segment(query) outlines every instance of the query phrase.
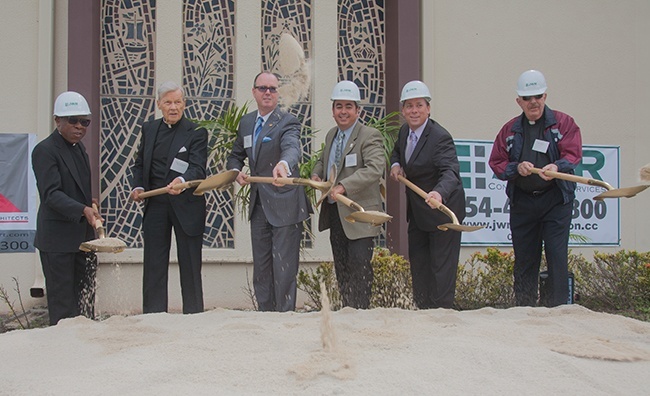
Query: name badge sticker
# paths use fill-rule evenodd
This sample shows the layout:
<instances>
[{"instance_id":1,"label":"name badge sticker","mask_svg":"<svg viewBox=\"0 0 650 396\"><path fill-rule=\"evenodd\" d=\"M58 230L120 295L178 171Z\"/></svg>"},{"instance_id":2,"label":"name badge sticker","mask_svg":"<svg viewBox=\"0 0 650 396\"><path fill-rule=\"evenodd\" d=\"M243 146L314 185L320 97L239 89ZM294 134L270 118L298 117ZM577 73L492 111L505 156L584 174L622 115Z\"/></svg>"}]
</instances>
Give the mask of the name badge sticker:
<instances>
[{"instance_id":1,"label":"name badge sticker","mask_svg":"<svg viewBox=\"0 0 650 396\"><path fill-rule=\"evenodd\" d=\"M345 167L353 167L357 166L357 154L355 153L351 154L350 154L345 157Z\"/></svg>"},{"instance_id":2,"label":"name badge sticker","mask_svg":"<svg viewBox=\"0 0 650 396\"><path fill-rule=\"evenodd\" d=\"M186 172L189 166L189 163L185 161L181 160L177 158L174 158L170 168L173 171L183 174Z\"/></svg>"},{"instance_id":3,"label":"name badge sticker","mask_svg":"<svg viewBox=\"0 0 650 396\"><path fill-rule=\"evenodd\" d=\"M244 148L251 148L252 146L252 135L246 135L248 136L244 136Z\"/></svg>"},{"instance_id":4,"label":"name badge sticker","mask_svg":"<svg viewBox=\"0 0 650 396\"><path fill-rule=\"evenodd\" d=\"M548 141L540 140L541 139L536 139L533 145L532 150L535 151L542 153L546 153L548 149L549 143Z\"/></svg>"}]
</instances>

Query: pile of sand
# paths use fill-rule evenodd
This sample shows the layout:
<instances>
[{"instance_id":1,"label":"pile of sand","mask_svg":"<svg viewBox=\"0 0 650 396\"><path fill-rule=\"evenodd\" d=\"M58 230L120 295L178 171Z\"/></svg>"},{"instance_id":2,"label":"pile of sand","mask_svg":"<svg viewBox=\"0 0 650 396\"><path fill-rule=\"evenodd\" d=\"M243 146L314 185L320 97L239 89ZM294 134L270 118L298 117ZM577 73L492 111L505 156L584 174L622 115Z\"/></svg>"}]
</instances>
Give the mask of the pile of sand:
<instances>
[{"instance_id":1,"label":"pile of sand","mask_svg":"<svg viewBox=\"0 0 650 396\"><path fill-rule=\"evenodd\" d=\"M124 317L115 316L99 323L81 317L64 320L55 327L11 332L0 335L0 353L4 360L0 374L0 394L15 395L55 394L60 395L220 395L243 394L311 395L518 394L643 395L650 391L650 323L592 311L575 305L552 308L483 309L475 311L378 309L359 311L347 308L337 312L291 313L269 313L223 310L219 309L195 315L155 314Z\"/></svg>"}]
</instances>

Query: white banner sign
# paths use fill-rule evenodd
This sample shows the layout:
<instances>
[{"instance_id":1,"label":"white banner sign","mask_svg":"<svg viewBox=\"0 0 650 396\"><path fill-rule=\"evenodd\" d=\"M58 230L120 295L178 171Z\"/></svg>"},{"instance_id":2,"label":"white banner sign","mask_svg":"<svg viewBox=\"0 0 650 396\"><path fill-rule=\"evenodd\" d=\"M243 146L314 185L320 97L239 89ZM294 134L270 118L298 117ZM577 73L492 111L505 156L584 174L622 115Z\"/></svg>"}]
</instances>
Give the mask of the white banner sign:
<instances>
[{"instance_id":1,"label":"white banner sign","mask_svg":"<svg viewBox=\"0 0 650 396\"><path fill-rule=\"evenodd\" d=\"M31 153L36 141L36 134L0 133L0 253L31 252L35 251L33 244L36 226L37 200L36 182L31 166Z\"/></svg>"},{"instance_id":2,"label":"white banner sign","mask_svg":"<svg viewBox=\"0 0 650 396\"><path fill-rule=\"evenodd\" d=\"M498 245L511 245L511 236L509 222L509 201L506 194L506 182L496 178L488 163L493 141L455 140L460 166L460 171L466 195L466 212L465 225L482 225L486 228L473 232L463 232L462 237L462 245L467 246ZM620 246L620 224L619 199L606 199L602 201L593 200L593 197L603 192L605 188L578 183L573 208L570 246ZM619 147L611 146L595 146L583 145L583 162L576 168L575 175L608 182L615 188L619 188Z\"/></svg>"}]
</instances>

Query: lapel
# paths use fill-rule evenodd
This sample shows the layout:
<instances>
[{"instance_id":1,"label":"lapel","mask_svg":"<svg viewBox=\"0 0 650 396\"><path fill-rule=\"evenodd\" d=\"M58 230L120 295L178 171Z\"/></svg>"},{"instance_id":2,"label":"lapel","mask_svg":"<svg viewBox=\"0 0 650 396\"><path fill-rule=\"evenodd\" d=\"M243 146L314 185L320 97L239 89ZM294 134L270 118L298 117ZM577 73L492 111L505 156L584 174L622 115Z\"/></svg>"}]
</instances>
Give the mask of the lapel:
<instances>
[{"instance_id":1,"label":"lapel","mask_svg":"<svg viewBox=\"0 0 650 396\"><path fill-rule=\"evenodd\" d=\"M346 145L343 149L342 154L342 168L345 162L345 158L354 148L356 144L361 127L361 123L357 120L356 124L351 133L351 134L346 143Z\"/></svg>"},{"instance_id":2,"label":"lapel","mask_svg":"<svg viewBox=\"0 0 650 396\"><path fill-rule=\"evenodd\" d=\"M151 165L153 157L153 152L155 143L162 119L158 119L151 122L148 126L148 130L144 131L146 135L145 145L144 149L143 158L143 180L145 187L149 187L149 178L151 170Z\"/></svg>"},{"instance_id":3,"label":"lapel","mask_svg":"<svg viewBox=\"0 0 650 396\"><path fill-rule=\"evenodd\" d=\"M87 190L86 192L81 181L81 178L76 166L67 142L65 140L61 135L58 130L53 131L54 136L53 139L59 153L80 191L82 191L86 199L91 199L87 195ZM84 149L84 155L86 163L88 163L88 159ZM83 148L83 144L81 147Z\"/></svg>"},{"instance_id":4,"label":"lapel","mask_svg":"<svg viewBox=\"0 0 650 396\"><path fill-rule=\"evenodd\" d=\"M324 157L325 171L327 171L331 165L329 162L331 151L338 131L338 127L335 127L330 130L326 136L325 145L323 151L321 155Z\"/></svg>"}]
</instances>

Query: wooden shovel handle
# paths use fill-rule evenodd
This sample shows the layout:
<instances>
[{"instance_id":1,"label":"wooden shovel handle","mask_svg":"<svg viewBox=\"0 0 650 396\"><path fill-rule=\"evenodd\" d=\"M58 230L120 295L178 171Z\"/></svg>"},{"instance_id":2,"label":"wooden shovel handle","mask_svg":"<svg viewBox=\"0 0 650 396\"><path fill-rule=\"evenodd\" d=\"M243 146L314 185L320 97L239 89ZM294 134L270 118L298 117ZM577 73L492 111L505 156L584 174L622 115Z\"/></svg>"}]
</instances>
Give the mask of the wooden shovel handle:
<instances>
[{"instance_id":1,"label":"wooden shovel handle","mask_svg":"<svg viewBox=\"0 0 650 396\"><path fill-rule=\"evenodd\" d=\"M154 196L165 194L168 192L165 186L160 188L140 193L139 196L141 198L148 198ZM172 188L176 190L180 190L188 188L196 187L200 184L202 180L191 180L193 181L188 181L174 185Z\"/></svg>"},{"instance_id":2,"label":"wooden shovel handle","mask_svg":"<svg viewBox=\"0 0 650 396\"><path fill-rule=\"evenodd\" d=\"M403 183L408 187L415 192L420 196L427 202L432 204L439 210L447 215L451 219L453 224L459 225L460 224L455 213L443 204L439 202L434 199L428 198L427 193L404 177L398 174L398 180Z\"/></svg>"},{"instance_id":3,"label":"wooden shovel handle","mask_svg":"<svg viewBox=\"0 0 650 396\"><path fill-rule=\"evenodd\" d=\"M312 187L321 191L327 191L331 186L331 182L320 182L308 179L300 178L277 178L278 183L286 185L297 185L308 186ZM248 176L246 180L252 183L264 183L271 184L275 182L276 180L272 177L252 176Z\"/></svg>"},{"instance_id":4,"label":"wooden shovel handle","mask_svg":"<svg viewBox=\"0 0 650 396\"><path fill-rule=\"evenodd\" d=\"M345 205L357 211L361 212L365 212L365 209L360 205L346 196L345 196L341 194L336 194L336 199Z\"/></svg>"},{"instance_id":5,"label":"wooden shovel handle","mask_svg":"<svg viewBox=\"0 0 650 396\"><path fill-rule=\"evenodd\" d=\"M105 231L102 223L101 220L97 219L95 221L94 227L97 232L99 238L105 238ZM93 202L92 207L93 209L99 211L98 206L94 203Z\"/></svg>"},{"instance_id":6,"label":"wooden shovel handle","mask_svg":"<svg viewBox=\"0 0 650 396\"><path fill-rule=\"evenodd\" d=\"M538 168L531 168L531 172L535 174L543 173L548 176L559 179L584 184L597 186L602 187L608 190L612 190L614 188L608 183L603 181L560 172L550 171L551 170L544 171Z\"/></svg>"}]
</instances>

